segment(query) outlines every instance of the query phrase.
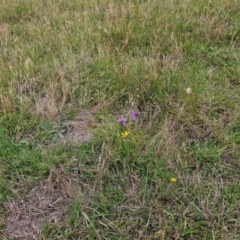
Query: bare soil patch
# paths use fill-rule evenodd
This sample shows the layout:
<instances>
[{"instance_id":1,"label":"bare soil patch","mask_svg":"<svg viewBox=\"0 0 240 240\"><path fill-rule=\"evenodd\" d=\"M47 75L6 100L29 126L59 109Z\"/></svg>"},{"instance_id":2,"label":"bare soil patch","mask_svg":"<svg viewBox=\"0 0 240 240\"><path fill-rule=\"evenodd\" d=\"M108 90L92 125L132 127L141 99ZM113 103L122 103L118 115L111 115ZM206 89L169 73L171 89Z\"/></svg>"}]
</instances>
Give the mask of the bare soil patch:
<instances>
[{"instance_id":1,"label":"bare soil patch","mask_svg":"<svg viewBox=\"0 0 240 240\"><path fill-rule=\"evenodd\" d=\"M63 169L58 170L56 169L51 169L49 176L47 179L41 182L28 193L24 198L19 200L9 199L4 205L5 210L8 211L5 221L6 227L6 235L11 239L23 239L27 240L38 239L39 234L41 234L43 225L48 222L55 224L62 223L66 219L68 211L68 207L75 197L78 191L76 176L68 176L63 173Z\"/></svg>"},{"instance_id":2,"label":"bare soil patch","mask_svg":"<svg viewBox=\"0 0 240 240\"><path fill-rule=\"evenodd\" d=\"M63 122L66 126L66 128L62 134L60 134L60 142L65 143L71 143L76 144L82 142L87 142L90 140L91 134L91 129L95 128L96 126L95 122L94 121L94 115L100 111L106 104L102 102L100 102L89 110L81 109L75 117L74 120L67 120Z\"/></svg>"}]
</instances>

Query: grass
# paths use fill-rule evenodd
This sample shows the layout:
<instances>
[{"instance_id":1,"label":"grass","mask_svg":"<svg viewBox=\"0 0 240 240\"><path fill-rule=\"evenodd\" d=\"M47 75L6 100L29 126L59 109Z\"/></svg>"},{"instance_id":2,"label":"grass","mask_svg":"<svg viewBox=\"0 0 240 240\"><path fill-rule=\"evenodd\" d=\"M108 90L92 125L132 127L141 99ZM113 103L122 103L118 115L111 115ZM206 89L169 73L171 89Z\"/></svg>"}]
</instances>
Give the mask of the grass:
<instances>
[{"instance_id":1,"label":"grass","mask_svg":"<svg viewBox=\"0 0 240 240\"><path fill-rule=\"evenodd\" d=\"M68 216L56 223L46 221L38 238L47 239L235 239L240 239L239 212L240 207L239 166L240 86L239 77L240 71L239 28L240 6L238 1L217 0L167 1L146 0L138 1L75 1L57 1L16 0L11 2L1 0L0 5L0 124L0 203L2 207L11 199L20 200L26 198L30 190L49 176L52 169L62 168L66 177L75 172L80 194L67 204ZM86 142L65 142L60 139L70 127L69 121L77 121L85 124L86 116L90 116L87 125L92 132L92 138ZM115 121L122 116L128 117L131 110L137 110L141 113L135 121L128 121L128 129ZM0 222L2 238L11 239L5 230L7 225L6 219L10 209L2 208ZM124 138L119 134L126 130L130 134ZM173 183L170 178L177 178Z\"/></svg>"}]
</instances>

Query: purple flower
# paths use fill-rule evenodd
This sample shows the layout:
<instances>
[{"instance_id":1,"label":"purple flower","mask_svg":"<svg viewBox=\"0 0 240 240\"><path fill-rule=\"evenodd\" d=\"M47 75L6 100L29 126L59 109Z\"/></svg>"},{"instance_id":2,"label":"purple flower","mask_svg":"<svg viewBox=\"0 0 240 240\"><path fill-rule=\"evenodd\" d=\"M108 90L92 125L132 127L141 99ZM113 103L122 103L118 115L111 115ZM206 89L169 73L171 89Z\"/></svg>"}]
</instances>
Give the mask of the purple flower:
<instances>
[{"instance_id":1,"label":"purple flower","mask_svg":"<svg viewBox=\"0 0 240 240\"><path fill-rule=\"evenodd\" d=\"M127 119L123 117L120 118L116 121L120 123L124 126L126 126L126 123Z\"/></svg>"},{"instance_id":2,"label":"purple flower","mask_svg":"<svg viewBox=\"0 0 240 240\"><path fill-rule=\"evenodd\" d=\"M136 120L137 116L141 113L137 111L132 110L134 111L132 111L130 116L131 120Z\"/></svg>"}]
</instances>

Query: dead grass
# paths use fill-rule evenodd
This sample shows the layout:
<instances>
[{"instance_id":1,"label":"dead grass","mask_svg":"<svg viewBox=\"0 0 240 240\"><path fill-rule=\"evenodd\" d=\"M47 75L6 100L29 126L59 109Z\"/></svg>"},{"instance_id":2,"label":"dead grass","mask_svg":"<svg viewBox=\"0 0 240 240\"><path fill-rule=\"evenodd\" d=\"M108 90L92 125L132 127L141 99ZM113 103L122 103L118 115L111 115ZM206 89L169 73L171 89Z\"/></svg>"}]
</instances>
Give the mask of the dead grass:
<instances>
[{"instance_id":1,"label":"dead grass","mask_svg":"<svg viewBox=\"0 0 240 240\"><path fill-rule=\"evenodd\" d=\"M156 130L158 132L152 140L149 146L150 147L154 147L155 154L159 157L162 156L166 157L166 159L173 159L176 157L177 151L179 147L179 138L178 133L179 131L177 122L171 119L165 119L164 123L162 124L160 129Z\"/></svg>"},{"instance_id":2,"label":"dead grass","mask_svg":"<svg viewBox=\"0 0 240 240\"><path fill-rule=\"evenodd\" d=\"M6 228L6 235L12 239L39 239L38 237L42 231L42 227L48 222L52 224L56 224L63 223L66 219L69 211L68 207L74 199L77 197L79 189L76 176L66 175L64 173L64 169L56 170L58 169L51 169L49 176L46 180L42 181L27 194L25 194L24 198L18 200L10 199L6 202L4 204L5 209L8 213L5 220Z\"/></svg>"},{"instance_id":3,"label":"dead grass","mask_svg":"<svg viewBox=\"0 0 240 240\"><path fill-rule=\"evenodd\" d=\"M4 23L3 22L0 26L0 35L3 39L4 38L8 39L10 37L11 33L9 29L8 24Z\"/></svg>"},{"instance_id":4,"label":"dead grass","mask_svg":"<svg viewBox=\"0 0 240 240\"><path fill-rule=\"evenodd\" d=\"M99 102L99 103L88 110L82 109L78 112L74 118L74 120L67 120L62 123L66 126L66 128L60 135L60 143L70 143L74 144L85 143L89 142L89 141L91 137L91 130L97 127L97 125L94 119L94 116L103 109L106 105L107 104L103 102Z\"/></svg>"}]
</instances>

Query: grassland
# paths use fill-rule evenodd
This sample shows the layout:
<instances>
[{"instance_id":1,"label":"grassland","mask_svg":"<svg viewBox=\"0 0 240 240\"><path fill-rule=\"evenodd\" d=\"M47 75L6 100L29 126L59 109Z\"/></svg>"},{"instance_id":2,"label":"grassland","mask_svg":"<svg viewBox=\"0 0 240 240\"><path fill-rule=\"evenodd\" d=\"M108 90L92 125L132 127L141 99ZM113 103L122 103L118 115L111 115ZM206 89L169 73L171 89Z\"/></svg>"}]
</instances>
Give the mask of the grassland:
<instances>
[{"instance_id":1,"label":"grassland","mask_svg":"<svg viewBox=\"0 0 240 240\"><path fill-rule=\"evenodd\" d=\"M170 0L166 1L152 0L127 1L115 0L59 0L25 0L1 1L0 6L0 207L0 239L76 239L150 239L235 240L240 239L240 41L240 3L236 0ZM128 120L127 127L116 121L123 116L127 118L132 110L141 112L135 121ZM34 222L38 225L38 231L25 226ZM81 136L91 132L91 137L84 140ZM120 136L125 131L129 131L128 137ZM36 212L41 209L41 216Z\"/></svg>"}]
</instances>

